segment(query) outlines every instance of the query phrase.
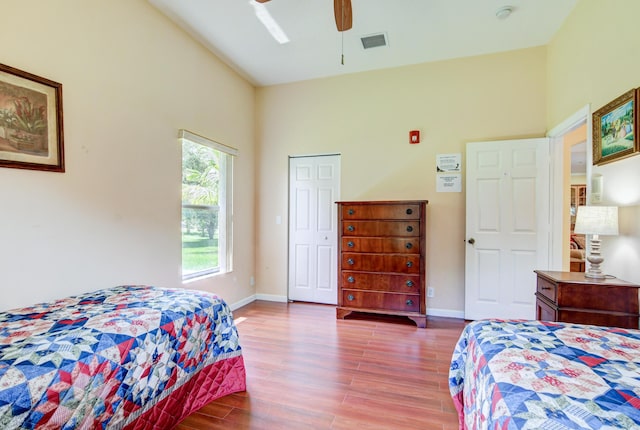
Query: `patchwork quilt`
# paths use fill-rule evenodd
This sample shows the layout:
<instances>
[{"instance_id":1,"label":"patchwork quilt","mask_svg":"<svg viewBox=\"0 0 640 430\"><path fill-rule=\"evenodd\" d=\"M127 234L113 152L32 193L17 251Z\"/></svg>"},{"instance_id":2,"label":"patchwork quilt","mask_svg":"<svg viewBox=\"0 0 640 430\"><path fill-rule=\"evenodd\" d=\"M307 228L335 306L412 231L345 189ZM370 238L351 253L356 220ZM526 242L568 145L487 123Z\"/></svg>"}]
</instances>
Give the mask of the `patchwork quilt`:
<instances>
[{"instance_id":1,"label":"patchwork quilt","mask_svg":"<svg viewBox=\"0 0 640 430\"><path fill-rule=\"evenodd\" d=\"M474 322L466 326L455 348L449 374L450 391L460 418L460 429L470 429L640 429L640 331L616 328L536 321L516 321L484 320Z\"/></svg>"},{"instance_id":2,"label":"patchwork quilt","mask_svg":"<svg viewBox=\"0 0 640 430\"><path fill-rule=\"evenodd\" d=\"M170 429L183 418L215 398L245 389L245 370L237 332L230 309L222 299L205 292L180 289L165 289L148 286L120 286L20 309L0 313L0 429Z\"/></svg>"}]
</instances>

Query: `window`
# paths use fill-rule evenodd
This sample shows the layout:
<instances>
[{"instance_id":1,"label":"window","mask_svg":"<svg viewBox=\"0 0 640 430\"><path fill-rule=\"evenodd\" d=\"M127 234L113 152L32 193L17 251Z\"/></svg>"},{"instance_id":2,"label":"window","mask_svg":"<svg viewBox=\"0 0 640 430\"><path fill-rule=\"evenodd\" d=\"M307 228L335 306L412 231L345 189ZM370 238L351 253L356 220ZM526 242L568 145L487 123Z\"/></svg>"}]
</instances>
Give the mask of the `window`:
<instances>
[{"instance_id":1,"label":"window","mask_svg":"<svg viewBox=\"0 0 640 430\"><path fill-rule=\"evenodd\" d=\"M231 218L232 212L232 179L233 155L237 155L237 150L181 129L179 135L182 144L182 217L181 221L182 243L182 279L186 280L217 273L231 272L232 226Z\"/></svg>"}]
</instances>

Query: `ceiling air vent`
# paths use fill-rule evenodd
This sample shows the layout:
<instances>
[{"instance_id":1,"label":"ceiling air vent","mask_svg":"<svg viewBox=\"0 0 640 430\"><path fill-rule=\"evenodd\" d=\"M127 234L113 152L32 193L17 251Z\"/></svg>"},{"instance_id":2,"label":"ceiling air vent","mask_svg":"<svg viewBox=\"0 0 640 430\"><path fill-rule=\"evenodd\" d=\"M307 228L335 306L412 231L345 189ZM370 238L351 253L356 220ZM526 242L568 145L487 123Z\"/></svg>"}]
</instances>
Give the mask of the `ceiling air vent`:
<instances>
[{"instance_id":1,"label":"ceiling air vent","mask_svg":"<svg viewBox=\"0 0 640 430\"><path fill-rule=\"evenodd\" d=\"M363 37L361 37L362 44L364 49L368 49L383 46L387 46L386 38L384 33L381 33Z\"/></svg>"}]
</instances>

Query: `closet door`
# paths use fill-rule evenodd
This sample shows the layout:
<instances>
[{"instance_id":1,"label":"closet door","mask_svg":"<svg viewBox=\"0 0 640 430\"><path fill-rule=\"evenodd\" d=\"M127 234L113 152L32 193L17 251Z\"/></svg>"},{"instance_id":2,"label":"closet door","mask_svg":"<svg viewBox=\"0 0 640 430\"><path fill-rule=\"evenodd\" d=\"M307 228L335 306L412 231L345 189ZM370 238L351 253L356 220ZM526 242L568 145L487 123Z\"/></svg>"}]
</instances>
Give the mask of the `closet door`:
<instances>
[{"instance_id":1,"label":"closet door","mask_svg":"<svg viewBox=\"0 0 640 430\"><path fill-rule=\"evenodd\" d=\"M327 155L325 156L291 157L289 165L289 180L290 184L289 203L289 251L288 294L290 300L294 300L330 304L337 304L337 208L335 202L339 199L340 183L340 155Z\"/></svg>"}]
</instances>

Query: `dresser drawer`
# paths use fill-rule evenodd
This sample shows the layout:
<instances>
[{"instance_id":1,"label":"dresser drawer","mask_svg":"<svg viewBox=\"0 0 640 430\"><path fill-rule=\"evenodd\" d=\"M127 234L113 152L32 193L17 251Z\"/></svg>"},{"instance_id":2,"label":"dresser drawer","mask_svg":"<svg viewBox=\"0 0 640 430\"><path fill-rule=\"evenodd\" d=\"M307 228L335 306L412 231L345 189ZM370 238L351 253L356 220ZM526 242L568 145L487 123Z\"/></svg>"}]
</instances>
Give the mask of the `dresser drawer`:
<instances>
[{"instance_id":1,"label":"dresser drawer","mask_svg":"<svg viewBox=\"0 0 640 430\"><path fill-rule=\"evenodd\" d=\"M420 256L413 254L404 255L400 254L377 254L355 253L343 253L341 257L341 264L342 270L355 271L386 272L395 273L420 274Z\"/></svg>"},{"instance_id":2,"label":"dresser drawer","mask_svg":"<svg viewBox=\"0 0 640 430\"><path fill-rule=\"evenodd\" d=\"M368 237L364 238L358 237L342 237L342 252L385 253L395 253L420 254L420 240L417 238L374 238Z\"/></svg>"},{"instance_id":3,"label":"dresser drawer","mask_svg":"<svg viewBox=\"0 0 640 430\"><path fill-rule=\"evenodd\" d=\"M343 220L380 219L419 220L421 216L419 204L413 204L409 203L405 204L400 203L396 204L369 204L365 205L349 204L342 206L341 216Z\"/></svg>"},{"instance_id":4,"label":"dresser drawer","mask_svg":"<svg viewBox=\"0 0 640 430\"><path fill-rule=\"evenodd\" d=\"M346 289L369 290L404 293L411 294L419 294L421 285L421 279L419 275L399 275L346 271L341 272L342 288Z\"/></svg>"},{"instance_id":5,"label":"dresser drawer","mask_svg":"<svg viewBox=\"0 0 640 430\"><path fill-rule=\"evenodd\" d=\"M382 293L358 290L342 290L342 300L343 306L358 308L383 309L388 310L411 312L418 312L420 309L420 295L389 293Z\"/></svg>"},{"instance_id":6,"label":"dresser drawer","mask_svg":"<svg viewBox=\"0 0 640 430\"><path fill-rule=\"evenodd\" d=\"M556 302L557 296L557 284L550 282L538 276L537 281L537 293L538 293L549 298L552 302Z\"/></svg>"},{"instance_id":7,"label":"dresser drawer","mask_svg":"<svg viewBox=\"0 0 640 430\"><path fill-rule=\"evenodd\" d=\"M416 237L420 235L420 223L417 221L343 221L341 226L342 236L373 236L382 237L389 236Z\"/></svg>"}]
</instances>

